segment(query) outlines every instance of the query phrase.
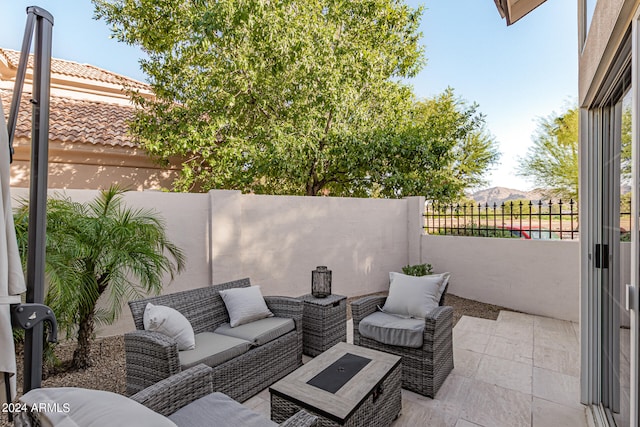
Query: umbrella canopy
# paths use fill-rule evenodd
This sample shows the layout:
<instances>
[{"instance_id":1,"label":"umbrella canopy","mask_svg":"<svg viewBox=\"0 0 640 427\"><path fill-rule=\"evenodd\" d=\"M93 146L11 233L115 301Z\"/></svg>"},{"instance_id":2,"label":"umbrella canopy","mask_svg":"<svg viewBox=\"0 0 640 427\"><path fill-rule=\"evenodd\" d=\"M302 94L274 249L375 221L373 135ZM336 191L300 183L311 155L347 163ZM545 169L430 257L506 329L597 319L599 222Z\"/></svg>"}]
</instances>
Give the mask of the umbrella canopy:
<instances>
[{"instance_id":1,"label":"umbrella canopy","mask_svg":"<svg viewBox=\"0 0 640 427\"><path fill-rule=\"evenodd\" d=\"M10 402L15 394L15 388L16 360L11 323L10 308L9 304L20 303L20 294L26 292L26 288L16 238L11 205L9 159L9 140L2 102L0 99L0 402ZM6 396L5 372L9 374L11 396Z\"/></svg>"}]
</instances>

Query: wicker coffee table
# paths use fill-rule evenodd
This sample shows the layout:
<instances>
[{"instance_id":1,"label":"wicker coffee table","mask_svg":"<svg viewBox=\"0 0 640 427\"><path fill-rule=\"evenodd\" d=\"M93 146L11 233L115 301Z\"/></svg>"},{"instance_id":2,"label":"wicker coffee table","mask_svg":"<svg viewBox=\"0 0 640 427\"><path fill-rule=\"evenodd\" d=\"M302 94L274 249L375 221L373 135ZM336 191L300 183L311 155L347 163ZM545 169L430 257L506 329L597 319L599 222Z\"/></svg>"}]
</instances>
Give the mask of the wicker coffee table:
<instances>
[{"instance_id":1,"label":"wicker coffee table","mask_svg":"<svg viewBox=\"0 0 640 427\"><path fill-rule=\"evenodd\" d=\"M271 401L271 417L274 422L281 423L299 410L304 409L319 417L321 426L389 426L399 415L401 408L401 357L341 342L310 361L270 387Z\"/></svg>"}]
</instances>

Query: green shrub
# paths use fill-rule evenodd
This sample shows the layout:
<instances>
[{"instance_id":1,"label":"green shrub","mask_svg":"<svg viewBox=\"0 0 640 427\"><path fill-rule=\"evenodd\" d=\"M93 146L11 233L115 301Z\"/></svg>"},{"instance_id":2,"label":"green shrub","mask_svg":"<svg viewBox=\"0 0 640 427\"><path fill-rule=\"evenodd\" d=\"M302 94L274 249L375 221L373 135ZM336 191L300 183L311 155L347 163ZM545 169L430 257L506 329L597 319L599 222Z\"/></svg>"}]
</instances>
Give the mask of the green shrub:
<instances>
[{"instance_id":1,"label":"green shrub","mask_svg":"<svg viewBox=\"0 0 640 427\"><path fill-rule=\"evenodd\" d=\"M414 276L423 276L432 274L432 264L418 264L416 265L408 265L403 267L402 270L404 274Z\"/></svg>"}]
</instances>

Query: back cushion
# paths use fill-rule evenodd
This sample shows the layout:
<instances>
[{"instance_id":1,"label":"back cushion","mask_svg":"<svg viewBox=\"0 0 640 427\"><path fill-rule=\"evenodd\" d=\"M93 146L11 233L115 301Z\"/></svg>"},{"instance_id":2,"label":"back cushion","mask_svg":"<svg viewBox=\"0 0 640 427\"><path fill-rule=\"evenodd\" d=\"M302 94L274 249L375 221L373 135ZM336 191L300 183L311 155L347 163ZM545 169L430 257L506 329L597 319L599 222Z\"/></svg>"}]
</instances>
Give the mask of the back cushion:
<instances>
[{"instance_id":1,"label":"back cushion","mask_svg":"<svg viewBox=\"0 0 640 427\"><path fill-rule=\"evenodd\" d=\"M137 330L144 330L143 317L145 308L148 303L170 307L178 311L188 319L195 334L203 332L212 332L221 324L229 322L229 318L223 302L218 292L221 289L227 289L235 287L245 287L250 286L250 282L248 278L231 282L169 294L162 295L141 300L129 302L135 325Z\"/></svg>"}]
</instances>

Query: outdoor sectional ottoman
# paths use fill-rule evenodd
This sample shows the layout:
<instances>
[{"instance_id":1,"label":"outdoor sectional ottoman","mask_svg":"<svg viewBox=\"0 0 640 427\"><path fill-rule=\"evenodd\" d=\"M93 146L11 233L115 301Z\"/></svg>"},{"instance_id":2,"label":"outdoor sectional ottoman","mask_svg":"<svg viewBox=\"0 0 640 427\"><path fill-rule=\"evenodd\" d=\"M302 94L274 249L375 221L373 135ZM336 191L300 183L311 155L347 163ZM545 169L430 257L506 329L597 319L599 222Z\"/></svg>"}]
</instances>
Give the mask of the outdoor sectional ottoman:
<instances>
[{"instance_id":1,"label":"outdoor sectional ottoman","mask_svg":"<svg viewBox=\"0 0 640 427\"><path fill-rule=\"evenodd\" d=\"M264 297L266 304L275 317L266 319L293 319L293 329L285 333L275 333L276 339L266 338L265 342L253 343L240 350L233 348L222 351L215 345L198 345L198 335L212 337L215 330L230 320L219 290L250 286L249 278L236 281L128 302L130 307L137 330L125 335L126 371L127 394L131 395L183 370L199 363L204 363L213 368L213 389L243 402L302 365L302 324L303 302L295 298L270 296ZM185 352L178 351L176 341L163 334L144 330L143 319L144 310L148 303L174 308L188 319L196 335L196 350L201 352L211 348L212 354L203 354L185 357Z\"/></svg>"}]
</instances>

